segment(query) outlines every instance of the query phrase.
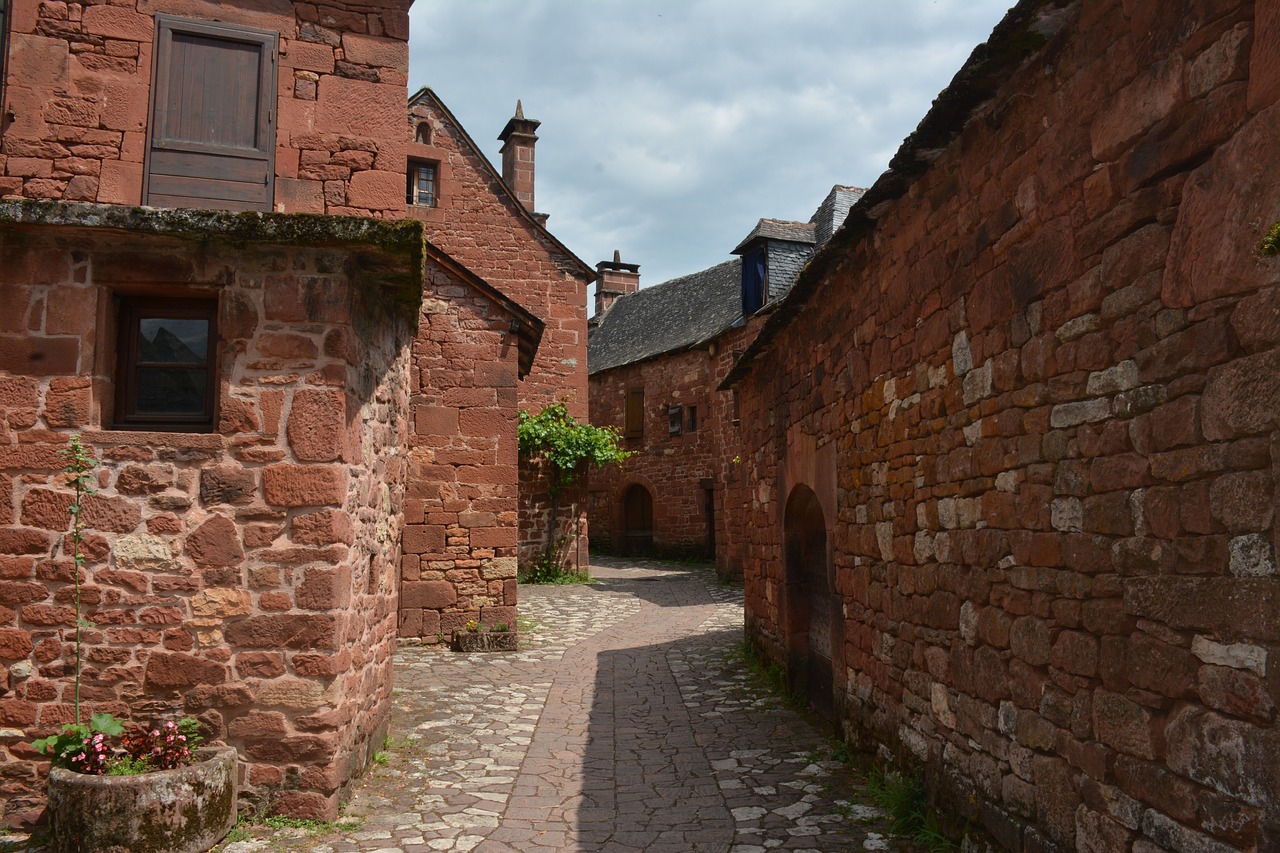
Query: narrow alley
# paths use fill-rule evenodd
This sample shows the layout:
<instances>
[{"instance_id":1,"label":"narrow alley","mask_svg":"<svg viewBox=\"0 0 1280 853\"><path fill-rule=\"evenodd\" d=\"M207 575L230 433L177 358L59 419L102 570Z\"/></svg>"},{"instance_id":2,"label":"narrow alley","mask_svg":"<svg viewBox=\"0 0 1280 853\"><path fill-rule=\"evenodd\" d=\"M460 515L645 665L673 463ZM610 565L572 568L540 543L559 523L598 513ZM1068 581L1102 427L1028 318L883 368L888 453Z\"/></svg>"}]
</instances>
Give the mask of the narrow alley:
<instances>
[{"instance_id":1,"label":"narrow alley","mask_svg":"<svg viewBox=\"0 0 1280 853\"><path fill-rule=\"evenodd\" d=\"M336 832L296 826L246 828L249 837L223 844L222 853L291 849L321 853L419 851L643 851L647 853L875 850L913 849L890 835L881 812L859 799L858 775L832 756L833 741L809 719L763 689L741 657L742 589L719 584L709 568L648 561L602 560L593 565L596 585L521 587L521 651L463 655L433 647L403 646L398 651L392 733L385 757L362 778Z\"/></svg>"}]
</instances>

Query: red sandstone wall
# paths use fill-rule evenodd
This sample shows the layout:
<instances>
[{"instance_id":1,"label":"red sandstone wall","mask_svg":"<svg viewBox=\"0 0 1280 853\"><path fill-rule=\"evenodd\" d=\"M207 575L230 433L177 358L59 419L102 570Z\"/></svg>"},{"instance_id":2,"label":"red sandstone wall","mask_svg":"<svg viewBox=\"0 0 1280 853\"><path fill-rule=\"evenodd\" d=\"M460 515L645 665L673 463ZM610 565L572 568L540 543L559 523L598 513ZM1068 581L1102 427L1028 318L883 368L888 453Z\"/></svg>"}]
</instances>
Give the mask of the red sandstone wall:
<instances>
[{"instance_id":1,"label":"red sandstone wall","mask_svg":"<svg viewBox=\"0 0 1280 853\"><path fill-rule=\"evenodd\" d=\"M83 591L86 618L96 625L84 633L84 713L105 711L142 720L177 710L198 716L209 734L239 748L249 796L294 816L333 817L341 790L381 744L390 708L400 517L406 472L408 321L391 319L349 275L352 259L344 250L289 247L207 249L157 237L125 249L126 236L49 228L0 231L0 499L0 757L7 769L0 784L0 819L9 825L33 821L43 808L42 763L29 743L71 720L74 621L63 461L58 452L78 430L103 464L84 512L89 528ZM114 359L111 293L156 286L220 299L220 429L211 435L103 430Z\"/></svg>"},{"instance_id":2,"label":"red sandstone wall","mask_svg":"<svg viewBox=\"0 0 1280 853\"><path fill-rule=\"evenodd\" d=\"M4 124L0 160L0 195L124 204L140 203L151 83L155 12L165 12L191 19L219 21L280 32L274 206L276 211L380 216L404 214L405 142L401 117L407 84L408 4L383 5L349 2L258 4L258 8L196 0L167 0L95 5L17 0L10 5L9 60L5 99L17 118Z\"/></svg>"},{"instance_id":3,"label":"red sandstone wall","mask_svg":"<svg viewBox=\"0 0 1280 853\"><path fill-rule=\"evenodd\" d=\"M832 558L845 621L834 681L847 733L880 741L902 758L926 763L935 789L959 813L975 819L1014 850L1271 850L1280 848L1280 606L1275 509L1280 419L1280 261L1257 253L1258 239L1280 216L1280 179L1273 167L1280 133L1280 8L1271 3L1168 4L1099 0L1072 5L1060 37L1008 80L864 240L835 248L842 260L743 383L744 456L755 491L746 525L751 541L747 583L749 634L783 661L788 594L781 555L782 509L792 487L833 479Z\"/></svg>"},{"instance_id":4,"label":"red sandstone wall","mask_svg":"<svg viewBox=\"0 0 1280 853\"><path fill-rule=\"evenodd\" d=\"M405 533L401 571L400 634L435 641L474 619L489 625L503 621L514 627L516 618L517 476L516 414L517 408L517 346L507 311L489 298L458 286L442 270L428 270L418 333L412 347L410 400L413 416L409 484L404 510Z\"/></svg>"},{"instance_id":5,"label":"red sandstone wall","mask_svg":"<svg viewBox=\"0 0 1280 853\"><path fill-rule=\"evenodd\" d=\"M643 438L623 440L624 447L636 454L621 465L591 472L588 507L599 544L605 549L620 548L624 531L623 494L633 483L641 483L653 497L654 550L658 554L704 556L708 546L708 523L703 482L710 481L714 492L715 554L718 572L725 577L741 577L743 564L742 509L746 496L740 456L741 440L734 413L732 393L715 390L734 362L734 352L740 352L756 335L760 321L728 332L716 339L716 356L705 348L674 353L595 374L591 378L591 423L624 429L626 392L630 388L645 388L645 414ZM671 437L668 430L668 407L676 404L698 408L698 430Z\"/></svg>"},{"instance_id":6,"label":"red sandstone wall","mask_svg":"<svg viewBox=\"0 0 1280 853\"><path fill-rule=\"evenodd\" d=\"M587 287L594 273L558 246L524 217L502 188L500 179L486 167L452 117L428 99L419 99L410 109L406 138L414 139L418 123L426 121L431 127L431 145L409 143L408 156L438 163L438 205L433 208L409 207L407 212L425 223L429 240L545 322L546 326L532 370L518 384L519 407L535 413L553 402L565 401L573 417L587 418L586 317ZM549 512L549 499L533 472L521 466L521 559L531 558L538 551L544 530L524 524ZM580 503L566 508L565 518L582 516ZM569 550L574 554L586 549L585 538ZM577 526L581 536L586 537L585 526Z\"/></svg>"}]
</instances>

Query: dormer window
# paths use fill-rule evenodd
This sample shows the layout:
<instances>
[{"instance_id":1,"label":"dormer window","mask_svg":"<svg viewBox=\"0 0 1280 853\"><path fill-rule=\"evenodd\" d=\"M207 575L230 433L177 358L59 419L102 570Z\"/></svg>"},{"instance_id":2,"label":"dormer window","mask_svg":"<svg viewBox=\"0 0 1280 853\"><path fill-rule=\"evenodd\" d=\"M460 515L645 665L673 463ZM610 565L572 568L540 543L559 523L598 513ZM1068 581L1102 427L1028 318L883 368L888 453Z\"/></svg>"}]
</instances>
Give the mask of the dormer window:
<instances>
[{"instance_id":1,"label":"dormer window","mask_svg":"<svg viewBox=\"0 0 1280 853\"><path fill-rule=\"evenodd\" d=\"M407 179L407 204L417 206L432 207L436 206L437 194L436 188L437 168L435 163L410 160Z\"/></svg>"}]
</instances>

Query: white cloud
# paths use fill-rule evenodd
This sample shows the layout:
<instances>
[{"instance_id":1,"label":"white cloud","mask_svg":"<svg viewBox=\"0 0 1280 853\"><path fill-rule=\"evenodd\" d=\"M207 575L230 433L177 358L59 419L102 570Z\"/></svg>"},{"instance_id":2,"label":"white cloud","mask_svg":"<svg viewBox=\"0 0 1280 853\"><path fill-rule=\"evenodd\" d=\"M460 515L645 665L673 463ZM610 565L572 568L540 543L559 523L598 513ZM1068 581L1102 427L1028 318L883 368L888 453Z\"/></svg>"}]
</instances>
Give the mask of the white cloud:
<instances>
[{"instance_id":1,"label":"white cloud","mask_svg":"<svg viewBox=\"0 0 1280 853\"><path fill-rule=\"evenodd\" d=\"M807 219L833 183L871 184L969 54L1004 14L1006 0L787 0L578 0L417 0L412 10L410 87L433 87L495 161L495 137L521 98L528 116L539 119L537 198L554 234L591 265L621 249L625 260L641 264L646 285L719 263L760 217Z\"/></svg>"}]
</instances>

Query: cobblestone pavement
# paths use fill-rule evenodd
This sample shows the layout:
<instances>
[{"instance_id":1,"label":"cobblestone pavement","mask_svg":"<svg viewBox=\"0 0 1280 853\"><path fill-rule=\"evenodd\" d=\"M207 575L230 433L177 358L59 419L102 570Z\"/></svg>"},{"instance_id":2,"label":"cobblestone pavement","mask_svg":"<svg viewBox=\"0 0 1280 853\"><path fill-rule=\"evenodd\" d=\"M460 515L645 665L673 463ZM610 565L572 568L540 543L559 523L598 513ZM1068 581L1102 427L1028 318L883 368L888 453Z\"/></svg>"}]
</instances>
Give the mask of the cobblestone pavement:
<instances>
[{"instance_id":1,"label":"cobblestone pavement","mask_svg":"<svg viewBox=\"0 0 1280 853\"><path fill-rule=\"evenodd\" d=\"M385 762L376 765L358 782L344 820L322 831L300 827L250 826L220 848L225 853L285 850L391 853L426 851L538 851L607 851L764 853L770 851L913 850L909 844L888 834L881 812L859 801L854 772L830 757L832 744L808 719L763 690L739 656L743 618L741 589L719 584L710 569L649 561L599 560L593 567L596 585L521 587L521 651L463 655L431 647L404 645L398 650L392 732Z\"/></svg>"},{"instance_id":2,"label":"cobblestone pavement","mask_svg":"<svg viewBox=\"0 0 1280 853\"><path fill-rule=\"evenodd\" d=\"M858 802L855 775L830 757L831 744L806 718L763 691L735 652L742 638L742 590L717 583L710 569L647 561L598 560L592 568L598 584L521 588L521 651L467 655L407 644L398 650L390 758L361 779L347 810L348 828L323 834L296 828L251 827L252 838L223 845L223 853L298 849L317 853L451 851L537 851L643 851L647 853L883 850L911 848L889 834L878 810Z\"/></svg>"}]
</instances>

